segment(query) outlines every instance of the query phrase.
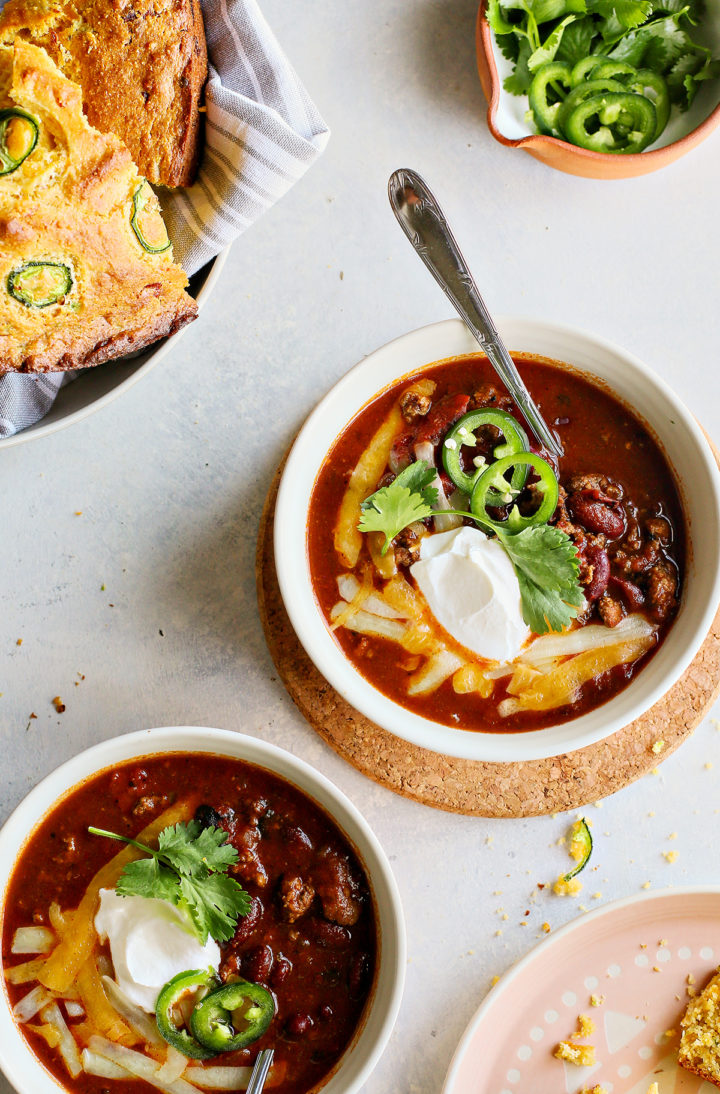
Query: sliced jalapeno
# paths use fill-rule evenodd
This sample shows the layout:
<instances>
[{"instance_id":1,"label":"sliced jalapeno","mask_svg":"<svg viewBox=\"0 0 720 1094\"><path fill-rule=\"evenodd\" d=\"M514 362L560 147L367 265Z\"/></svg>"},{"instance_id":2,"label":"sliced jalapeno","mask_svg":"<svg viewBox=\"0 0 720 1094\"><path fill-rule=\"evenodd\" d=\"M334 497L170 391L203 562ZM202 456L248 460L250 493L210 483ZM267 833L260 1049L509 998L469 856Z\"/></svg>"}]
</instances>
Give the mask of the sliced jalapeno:
<instances>
[{"instance_id":1,"label":"sliced jalapeno","mask_svg":"<svg viewBox=\"0 0 720 1094\"><path fill-rule=\"evenodd\" d=\"M496 532L515 534L532 525L546 523L553 515L557 506L559 492L557 478L551 465L536 453L522 452L506 456L492 464L480 477L475 484L470 501L471 512L480 522ZM487 513L487 506L497 504L490 500L491 492L498 492L506 505L515 499L518 492L512 490L503 475L518 464L525 466L527 470L532 469L538 477L538 482L533 484L533 489L541 495L539 506L533 514L525 516L521 514L514 503L506 520L500 521L493 518Z\"/></svg>"},{"instance_id":2,"label":"sliced jalapeno","mask_svg":"<svg viewBox=\"0 0 720 1094\"><path fill-rule=\"evenodd\" d=\"M570 835L569 852L571 856L578 863L575 867L563 876L562 881L568 882L579 874L586 866L590 858L593 848L593 840L586 820L582 818L573 824Z\"/></svg>"},{"instance_id":3,"label":"sliced jalapeno","mask_svg":"<svg viewBox=\"0 0 720 1094\"><path fill-rule=\"evenodd\" d=\"M190 1016L190 1026L195 1039L214 1053L225 1052L245 1048L263 1035L269 1026L275 1014L275 1006L272 994L264 986L244 980L237 980L213 991L198 1003Z\"/></svg>"},{"instance_id":4,"label":"sliced jalapeno","mask_svg":"<svg viewBox=\"0 0 720 1094\"><path fill-rule=\"evenodd\" d=\"M567 136L567 120L576 107L588 99L606 92L626 92L627 88L619 81L609 78L598 80L594 78L588 79L574 87L563 103L557 117L557 123L562 135Z\"/></svg>"},{"instance_id":5,"label":"sliced jalapeno","mask_svg":"<svg viewBox=\"0 0 720 1094\"><path fill-rule=\"evenodd\" d=\"M462 469L461 447L475 444L474 430L486 425L494 426L501 432L503 441L494 448L495 459L514 453L525 451L529 448L528 438L523 428L512 415L499 409L485 407L469 412L461 417L447 434L442 445L442 458L446 472L456 486L465 493L470 495L476 482L486 469L483 465L472 476ZM523 465L518 465L514 470L509 486L518 493L524 485L529 469ZM495 490L488 500L488 504L503 505Z\"/></svg>"},{"instance_id":6,"label":"sliced jalapeno","mask_svg":"<svg viewBox=\"0 0 720 1094\"><path fill-rule=\"evenodd\" d=\"M8 293L20 303L29 308L43 308L62 301L73 290L73 276L70 267L62 263L38 260L28 262L10 272L6 284Z\"/></svg>"},{"instance_id":7,"label":"sliced jalapeno","mask_svg":"<svg viewBox=\"0 0 720 1094\"><path fill-rule=\"evenodd\" d=\"M9 174L16 170L32 152L37 144L39 132L39 122L30 114L17 108L10 108L0 111L0 176Z\"/></svg>"},{"instance_id":8,"label":"sliced jalapeno","mask_svg":"<svg viewBox=\"0 0 720 1094\"><path fill-rule=\"evenodd\" d=\"M625 84L626 78L633 77L637 71L635 67L626 62L622 61L607 59L600 61L592 71L592 79L615 79L620 80Z\"/></svg>"},{"instance_id":9,"label":"sliced jalapeno","mask_svg":"<svg viewBox=\"0 0 720 1094\"><path fill-rule=\"evenodd\" d=\"M604 57L596 54L592 54L583 58L575 64L571 71L571 83L574 88L592 77L595 68L604 61Z\"/></svg>"},{"instance_id":10,"label":"sliced jalapeno","mask_svg":"<svg viewBox=\"0 0 720 1094\"><path fill-rule=\"evenodd\" d=\"M189 1058L202 1060L213 1058L217 1054L211 1047L198 1041L185 1029L179 1027L176 1023L174 1011L183 996L211 990L218 985L218 979L212 970L187 970L173 977L162 989L156 1002L156 1019L159 1032L168 1043Z\"/></svg>"},{"instance_id":11,"label":"sliced jalapeno","mask_svg":"<svg viewBox=\"0 0 720 1094\"><path fill-rule=\"evenodd\" d=\"M163 219L158 199L154 192L144 179L133 195L133 212L130 223L134 233L143 248L150 253L156 254L161 253L169 249L171 245Z\"/></svg>"},{"instance_id":12,"label":"sliced jalapeno","mask_svg":"<svg viewBox=\"0 0 720 1094\"><path fill-rule=\"evenodd\" d=\"M664 130L668 122L671 108L668 85L661 75L649 69L641 69L627 79L627 88L635 93L643 95L653 103L657 117L655 133L653 140L657 139Z\"/></svg>"},{"instance_id":13,"label":"sliced jalapeno","mask_svg":"<svg viewBox=\"0 0 720 1094\"><path fill-rule=\"evenodd\" d=\"M571 71L569 66L562 62L548 62L540 67L533 77L528 94L529 102L539 132L548 135L559 135L556 119L566 93L571 89ZM564 94L561 88L565 89Z\"/></svg>"},{"instance_id":14,"label":"sliced jalapeno","mask_svg":"<svg viewBox=\"0 0 720 1094\"><path fill-rule=\"evenodd\" d=\"M653 141L657 123L657 116L654 104L643 95L627 92L612 92L595 95L578 104L564 120L565 134L570 141L580 147L597 152L627 154L641 152Z\"/></svg>"}]
</instances>

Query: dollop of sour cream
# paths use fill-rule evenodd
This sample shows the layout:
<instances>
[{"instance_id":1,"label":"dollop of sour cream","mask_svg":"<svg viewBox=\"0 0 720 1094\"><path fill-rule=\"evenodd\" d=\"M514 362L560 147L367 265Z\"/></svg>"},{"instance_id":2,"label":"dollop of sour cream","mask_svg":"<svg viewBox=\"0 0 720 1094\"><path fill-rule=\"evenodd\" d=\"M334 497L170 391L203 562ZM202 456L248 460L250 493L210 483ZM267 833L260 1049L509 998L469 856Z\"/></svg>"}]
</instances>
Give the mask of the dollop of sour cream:
<instances>
[{"instance_id":1,"label":"dollop of sour cream","mask_svg":"<svg viewBox=\"0 0 720 1094\"><path fill-rule=\"evenodd\" d=\"M475 528L464 526L447 532L433 534L421 539L420 560L411 566L411 573L437 622L461 645L484 659L506 662L516 658L532 633L522 617L519 583L510 559L500 544Z\"/></svg>"},{"instance_id":2,"label":"dollop of sour cream","mask_svg":"<svg viewBox=\"0 0 720 1094\"><path fill-rule=\"evenodd\" d=\"M114 890L100 889L100 904L94 923L98 937L108 940L117 984L127 998L148 1012L154 1013L159 992L170 979L179 973L191 969L217 968L220 961L220 948L211 937L203 947L197 938L183 913L169 901L139 896L121 896Z\"/></svg>"}]
</instances>

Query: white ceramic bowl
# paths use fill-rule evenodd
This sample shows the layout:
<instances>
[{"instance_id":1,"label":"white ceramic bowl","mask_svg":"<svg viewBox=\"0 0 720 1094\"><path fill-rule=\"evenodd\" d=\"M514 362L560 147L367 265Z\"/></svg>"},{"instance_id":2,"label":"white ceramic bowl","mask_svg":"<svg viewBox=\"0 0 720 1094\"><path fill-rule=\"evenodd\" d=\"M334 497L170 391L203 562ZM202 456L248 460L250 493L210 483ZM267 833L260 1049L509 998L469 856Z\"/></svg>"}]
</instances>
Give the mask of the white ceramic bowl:
<instances>
[{"instance_id":1,"label":"white ceramic bowl","mask_svg":"<svg viewBox=\"0 0 720 1094\"><path fill-rule=\"evenodd\" d=\"M511 351L533 353L568 363L603 381L642 417L658 439L675 472L687 518L689 547L681 609L660 649L626 689L597 709L557 726L516 734L472 732L441 725L405 709L373 688L353 666L329 632L313 592L305 544L309 501L317 474L329 449L350 419L377 394L403 376L444 358L477 352L477 345L459 319L429 325L395 340L364 359L334 387L311 414L295 442L282 477L275 514L275 560L283 599L294 629L311 659L336 690L361 713L392 733L426 749L468 759L507 762L545 758L584 747L605 738L648 710L682 675L707 635L720 599L720 478L713 454L695 419L661 379L637 358L609 342L580 331L533 320L503 318L497 326Z\"/></svg>"},{"instance_id":2,"label":"white ceramic bowl","mask_svg":"<svg viewBox=\"0 0 720 1094\"><path fill-rule=\"evenodd\" d=\"M61 388L49 412L35 424L13 435L0 438L0 451L50 434L82 420L109 403L143 377L172 350L188 327L186 326L170 337L164 339L138 354L112 361L88 369L68 385ZM228 257L230 248L228 247L191 277L188 291L196 300L201 311L215 285Z\"/></svg>"},{"instance_id":3,"label":"white ceramic bowl","mask_svg":"<svg viewBox=\"0 0 720 1094\"><path fill-rule=\"evenodd\" d=\"M370 827L352 803L328 779L291 754L261 740L218 729L191 727L169 727L146 730L108 740L76 756L48 776L23 800L0 831L0 890L4 907L5 894L14 863L29 833L59 798L76 785L100 771L126 761L160 753L202 752L242 759L276 773L307 794L333 817L357 852L370 881L378 924L378 967L371 1005L351 1046L346 1051L328 1082L322 1088L324 1094L354 1094L364 1084L382 1053L391 1032L401 1002L406 962L405 928L399 894L387 858ZM28 1046L12 1016L5 990L0 1003L0 1067L19 1094L58 1094L65 1089L40 1063Z\"/></svg>"}]
</instances>

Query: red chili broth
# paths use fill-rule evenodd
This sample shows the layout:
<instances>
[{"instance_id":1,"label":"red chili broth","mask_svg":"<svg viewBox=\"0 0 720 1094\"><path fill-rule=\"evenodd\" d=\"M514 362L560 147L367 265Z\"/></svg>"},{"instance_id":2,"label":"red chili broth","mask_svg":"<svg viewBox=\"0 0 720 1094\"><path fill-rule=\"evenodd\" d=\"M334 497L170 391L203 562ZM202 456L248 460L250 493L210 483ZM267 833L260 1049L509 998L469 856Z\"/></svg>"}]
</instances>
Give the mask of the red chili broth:
<instances>
[{"instance_id":1,"label":"red chili broth","mask_svg":"<svg viewBox=\"0 0 720 1094\"><path fill-rule=\"evenodd\" d=\"M671 520L675 533L673 550L682 574L685 550L685 519L673 475L663 451L639 419L607 390L567 366L540 357L512 355L520 373L544 417L561 439L565 454L560 463L560 480L577 473L601 472L622 482L638 508L657 507ZM382 694L425 718L456 728L494 732L531 731L574 718L602 704L620 691L656 652L672 622L660 626L657 646L633 663L616 667L583 687L578 701L547 711L524 711L504 718L497 713L497 703L507 696L502 680L497 682L492 697L485 700L477 694L456 695L450 678L430 695L409 697L404 690L407 674L399 669L399 646L387 639L359 635L342 626L331 633L357 670ZM338 599L337 576L347 571L333 547L333 527L348 480L363 450L405 387L421 376L438 383L433 399L460 392L472 393L480 384L491 383L504 393L505 389L485 357L462 357L440 362L410 374L365 406L341 433L322 465L313 489L307 526L307 548L314 593L326 620Z\"/></svg>"}]
</instances>

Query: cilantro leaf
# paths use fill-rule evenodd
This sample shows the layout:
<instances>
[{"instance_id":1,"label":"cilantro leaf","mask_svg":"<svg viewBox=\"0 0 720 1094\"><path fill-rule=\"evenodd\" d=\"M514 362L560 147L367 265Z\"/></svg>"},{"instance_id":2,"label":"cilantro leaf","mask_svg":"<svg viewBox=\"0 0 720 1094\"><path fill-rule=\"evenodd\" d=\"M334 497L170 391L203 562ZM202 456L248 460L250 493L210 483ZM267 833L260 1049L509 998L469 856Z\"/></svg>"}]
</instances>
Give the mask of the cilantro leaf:
<instances>
[{"instance_id":1,"label":"cilantro leaf","mask_svg":"<svg viewBox=\"0 0 720 1094\"><path fill-rule=\"evenodd\" d=\"M576 549L567 535L555 527L547 525L533 525L514 535L502 535L498 538L511 559L519 582L524 620L534 633L539 635L551 631L559 631L568 626L584 602L583 592L578 580L578 563Z\"/></svg>"},{"instance_id":2,"label":"cilantro leaf","mask_svg":"<svg viewBox=\"0 0 720 1094\"><path fill-rule=\"evenodd\" d=\"M527 94L532 80L532 74L528 66L528 61L532 52L532 48L528 39L524 38L520 42L516 65L512 74L505 78L503 85L504 89L510 93L516 95Z\"/></svg>"},{"instance_id":3,"label":"cilantro leaf","mask_svg":"<svg viewBox=\"0 0 720 1094\"><path fill-rule=\"evenodd\" d=\"M599 18L598 28L605 41L614 41L620 38L627 32L645 23L652 11L652 0L588 0L588 11Z\"/></svg>"},{"instance_id":4,"label":"cilantro leaf","mask_svg":"<svg viewBox=\"0 0 720 1094\"><path fill-rule=\"evenodd\" d=\"M573 67L577 62L590 54L591 50L591 43L596 32L595 22L591 16L586 15L577 19L565 28L555 56L555 60L564 62Z\"/></svg>"},{"instance_id":5,"label":"cilantro leaf","mask_svg":"<svg viewBox=\"0 0 720 1094\"><path fill-rule=\"evenodd\" d=\"M237 915L245 915L249 912L251 904L249 896L235 879L221 873L213 873L206 877L184 876L180 879L180 888L184 905L192 920L201 943L205 944L209 935L219 942L226 941L234 937Z\"/></svg>"},{"instance_id":6,"label":"cilantro leaf","mask_svg":"<svg viewBox=\"0 0 720 1094\"><path fill-rule=\"evenodd\" d=\"M91 827L88 832L130 844L150 857L128 863L117 881L116 890L121 896L139 896L166 900L180 908L188 917L203 946L209 935L219 941L225 941L233 936L238 918L247 914L250 908L250 897L235 879L227 876L227 870L238 860L238 851L228 840L227 833L218 827L210 826L203 828L195 820L166 827L159 833L157 850L122 835Z\"/></svg>"},{"instance_id":7,"label":"cilantro leaf","mask_svg":"<svg viewBox=\"0 0 720 1094\"><path fill-rule=\"evenodd\" d=\"M538 49L536 49L528 59L528 68L534 74L540 66L554 60L566 27L576 19L576 15L570 14L559 23Z\"/></svg>"},{"instance_id":8,"label":"cilantro leaf","mask_svg":"<svg viewBox=\"0 0 720 1094\"><path fill-rule=\"evenodd\" d=\"M158 836L158 846L160 851L172 857L174 868L179 872L190 875L207 873L209 869L224 869L238 861L238 852L227 840L227 835L222 829L210 826L203 829L195 820L185 824L181 822L165 829Z\"/></svg>"},{"instance_id":9,"label":"cilantro leaf","mask_svg":"<svg viewBox=\"0 0 720 1094\"><path fill-rule=\"evenodd\" d=\"M423 461L417 461L403 470L389 486L380 488L367 498L361 505L361 518L357 528L362 532L378 531L384 533L386 538L381 553L385 554L391 542L397 534L414 521L423 520L432 514L438 494L437 489L431 485L436 477L436 469Z\"/></svg>"},{"instance_id":10,"label":"cilantro leaf","mask_svg":"<svg viewBox=\"0 0 720 1094\"><path fill-rule=\"evenodd\" d=\"M155 857L133 861L126 866L116 885L116 890L121 896L134 895L167 900L173 903L177 903L177 876L174 871L160 863Z\"/></svg>"}]
</instances>

